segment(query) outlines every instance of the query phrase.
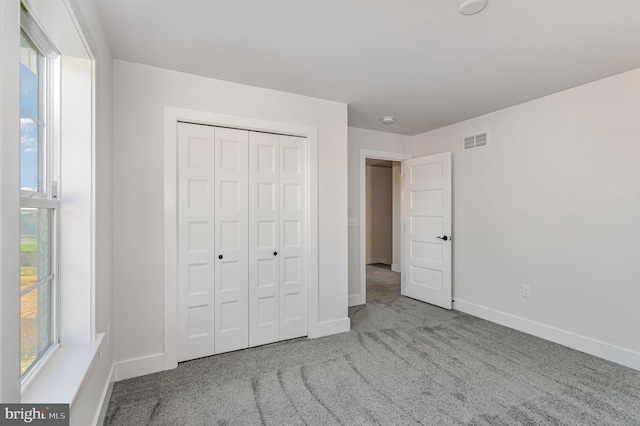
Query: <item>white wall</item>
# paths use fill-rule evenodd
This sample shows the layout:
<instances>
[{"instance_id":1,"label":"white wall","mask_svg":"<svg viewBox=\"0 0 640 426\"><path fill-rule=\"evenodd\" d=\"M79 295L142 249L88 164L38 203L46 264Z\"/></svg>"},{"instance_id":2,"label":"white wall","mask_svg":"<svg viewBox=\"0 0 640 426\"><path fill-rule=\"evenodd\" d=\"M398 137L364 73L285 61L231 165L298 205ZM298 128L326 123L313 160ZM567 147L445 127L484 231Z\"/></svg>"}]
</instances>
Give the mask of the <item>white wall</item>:
<instances>
[{"instance_id":1,"label":"white wall","mask_svg":"<svg viewBox=\"0 0 640 426\"><path fill-rule=\"evenodd\" d=\"M164 345L163 208L164 157L163 148L165 106L314 127L318 128L319 212L319 294L318 318L323 335L348 330L347 303L347 190L344 184L347 178L347 106L343 104L201 77L122 61L114 61L114 68L114 257L114 304L117 315L114 319L115 357L123 377L147 372L148 359L157 360L163 356ZM156 366L150 370L162 369L162 363Z\"/></svg>"},{"instance_id":2,"label":"white wall","mask_svg":"<svg viewBox=\"0 0 640 426\"><path fill-rule=\"evenodd\" d=\"M393 205L392 186L392 167L366 166L366 173L367 178L366 187L366 215L367 221L366 225L367 229L366 243L367 249L366 264L381 263L391 265L392 261L393 246L392 231L392 209Z\"/></svg>"},{"instance_id":3,"label":"white wall","mask_svg":"<svg viewBox=\"0 0 640 426\"><path fill-rule=\"evenodd\" d=\"M417 136L413 140L413 156L453 151L453 270L455 308L507 324L612 360L640 369L640 261L640 142L640 69L629 72ZM463 137L487 131L490 138L488 148L461 152ZM521 285L531 286L531 299L521 297Z\"/></svg>"},{"instance_id":4,"label":"white wall","mask_svg":"<svg viewBox=\"0 0 640 426\"><path fill-rule=\"evenodd\" d=\"M360 234L361 228L364 224L359 223L361 215L360 209L361 191L360 187L361 183L362 167L360 156L361 150L381 151L404 154L411 154L411 138L408 136L362 129L349 127L348 132L348 215L351 219L355 218L358 222L355 226L350 226L348 230L348 239L349 302L350 306L365 303L364 296L361 292L361 267Z\"/></svg>"},{"instance_id":5,"label":"white wall","mask_svg":"<svg viewBox=\"0 0 640 426\"><path fill-rule=\"evenodd\" d=\"M62 308L59 315L61 326L59 332L61 345L92 340L93 326L91 316L92 305L91 294L93 289L86 284L92 280L93 255L92 250L92 212L93 180L88 178L92 176L92 146L91 142L92 128L92 64L90 60L62 55L60 59L61 63L61 99L60 138L61 142L59 198L60 202L59 219L61 225L58 232L59 246L59 260L60 304Z\"/></svg>"}]
</instances>

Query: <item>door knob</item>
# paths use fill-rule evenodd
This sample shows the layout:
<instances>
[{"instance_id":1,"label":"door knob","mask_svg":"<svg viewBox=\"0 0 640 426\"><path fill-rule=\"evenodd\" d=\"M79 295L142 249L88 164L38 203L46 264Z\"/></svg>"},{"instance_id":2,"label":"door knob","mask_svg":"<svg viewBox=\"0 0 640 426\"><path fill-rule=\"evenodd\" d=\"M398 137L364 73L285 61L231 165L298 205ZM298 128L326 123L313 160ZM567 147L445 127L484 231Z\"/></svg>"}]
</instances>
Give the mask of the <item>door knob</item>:
<instances>
[{"instance_id":1,"label":"door knob","mask_svg":"<svg viewBox=\"0 0 640 426\"><path fill-rule=\"evenodd\" d=\"M274 251L273 255L276 256L278 255L278 252L276 251Z\"/></svg>"},{"instance_id":2,"label":"door knob","mask_svg":"<svg viewBox=\"0 0 640 426\"><path fill-rule=\"evenodd\" d=\"M223 255L219 255L218 258L219 259L223 259Z\"/></svg>"},{"instance_id":3,"label":"door knob","mask_svg":"<svg viewBox=\"0 0 640 426\"><path fill-rule=\"evenodd\" d=\"M438 236L438 237L435 238L441 239L445 241L447 241L449 238L446 236L441 236L443 237Z\"/></svg>"}]
</instances>

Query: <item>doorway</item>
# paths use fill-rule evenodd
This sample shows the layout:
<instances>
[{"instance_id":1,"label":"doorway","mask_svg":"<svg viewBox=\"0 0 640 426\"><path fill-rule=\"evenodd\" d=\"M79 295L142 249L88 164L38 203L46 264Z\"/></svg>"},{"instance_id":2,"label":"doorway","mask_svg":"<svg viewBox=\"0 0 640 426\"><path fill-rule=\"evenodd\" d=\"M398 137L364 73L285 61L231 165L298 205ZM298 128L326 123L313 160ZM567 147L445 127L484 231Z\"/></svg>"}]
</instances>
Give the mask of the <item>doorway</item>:
<instances>
[{"instance_id":1,"label":"doorway","mask_svg":"<svg viewBox=\"0 0 640 426\"><path fill-rule=\"evenodd\" d=\"M360 153L360 215L359 219L360 225L360 277L359 294L350 296L350 306L366 304L367 288L367 264L381 260L379 256L374 254L379 259L367 256L367 232L371 218L367 218L367 168L377 167L374 164L391 166L388 173L392 177L391 188L395 187L397 191L392 191L392 217L395 211L396 220L391 219L392 224L390 229L391 241L390 255L382 259L383 264L389 264L387 272L400 273L402 269L401 214L401 199L400 162L411 158L411 155L391 152L367 150L362 149Z\"/></svg>"},{"instance_id":2,"label":"doorway","mask_svg":"<svg viewBox=\"0 0 640 426\"><path fill-rule=\"evenodd\" d=\"M451 234L452 228L451 153L449 152L411 159L411 155L378 151L360 150L360 245L359 294L349 295L349 306L362 305L366 303L366 162L367 158L402 162L402 179L399 186L401 213L401 245L398 268L401 272L401 294L428 303L448 309L452 309L452 276L451 272L452 257Z\"/></svg>"},{"instance_id":3,"label":"doorway","mask_svg":"<svg viewBox=\"0 0 640 426\"><path fill-rule=\"evenodd\" d=\"M366 163L366 192L365 196L366 208L366 284L367 300L375 300L400 294L400 273L399 264L401 247L400 242L400 207L399 196L400 190L399 183L401 162L395 161L367 158Z\"/></svg>"}]
</instances>

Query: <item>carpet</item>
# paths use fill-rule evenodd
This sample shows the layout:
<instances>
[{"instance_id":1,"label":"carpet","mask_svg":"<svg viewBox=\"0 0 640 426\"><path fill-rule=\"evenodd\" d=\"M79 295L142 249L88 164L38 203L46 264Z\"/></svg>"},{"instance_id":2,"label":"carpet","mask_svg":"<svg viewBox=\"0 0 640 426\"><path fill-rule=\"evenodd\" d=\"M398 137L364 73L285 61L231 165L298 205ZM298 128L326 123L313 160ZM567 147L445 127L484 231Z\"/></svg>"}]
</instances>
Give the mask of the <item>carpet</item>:
<instances>
[{"instance_id":1,"label":"carpet","mask_svg":"<svg viewBox=\"0 0 640 426\"><path fill-rule=\"evenodd\" d=\"M351 332L316 339L297 339L181 363L176 369L115 383L104 425L412 425L640 425L640 372L458 312L445 310L401 296L388 288L400 289L398 283L377 283L385 291L368 290L368 304L350 308ZM374 271L376 275L394 274L390 271Z\"/></svg>"},{"instance_id":2,"label":"carpet","mask_svg":"<svg viewBox=\"0 0 640 426\"><path fill-rule=\"evenodd\" d=\"M367 300L376 300L385 299L399 295L401 290L400 274L392 271L389 265L379 264L366 265Z\"/></svg>"}]
</instances>

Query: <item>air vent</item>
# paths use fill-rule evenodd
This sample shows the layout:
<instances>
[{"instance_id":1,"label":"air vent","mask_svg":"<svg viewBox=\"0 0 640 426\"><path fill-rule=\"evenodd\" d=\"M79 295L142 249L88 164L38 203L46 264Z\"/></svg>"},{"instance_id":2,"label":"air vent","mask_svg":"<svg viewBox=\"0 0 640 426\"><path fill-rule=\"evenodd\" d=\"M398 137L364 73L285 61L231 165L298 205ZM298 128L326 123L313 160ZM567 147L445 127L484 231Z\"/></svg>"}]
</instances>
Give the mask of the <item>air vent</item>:
<instances>
[{"instance_id":1,"label":"air vent","mask_svg":"<svg viewBox=\"0 0 640 426\"><path fill-rule=\"evenodd\" d=\"M482 133L475 136L475 146L476 148L481 147L485 147L487 144L487 135L486 133Z\"/></svg>"},{"instance_id":2,"label":"air vent","mask_svg":"<svg viewBox=\"0 0 640 426\"><path fill-rule=\"evenodd\" d=\"M475 148L475 136L469 136L464 138L464 150Z\"/></svg>"},{"instance_id":3,"label":"air vent","mask_svg":"<svg viewBox=\"0 0 640 426\"><path fill-rule=\"evenodd\" d=\"M488 144L487 133L483 133L472 136L468 136L464 138L464 143L463 147L465 151L476 148L486 147Z\"/></svg>"}]
</instances>

